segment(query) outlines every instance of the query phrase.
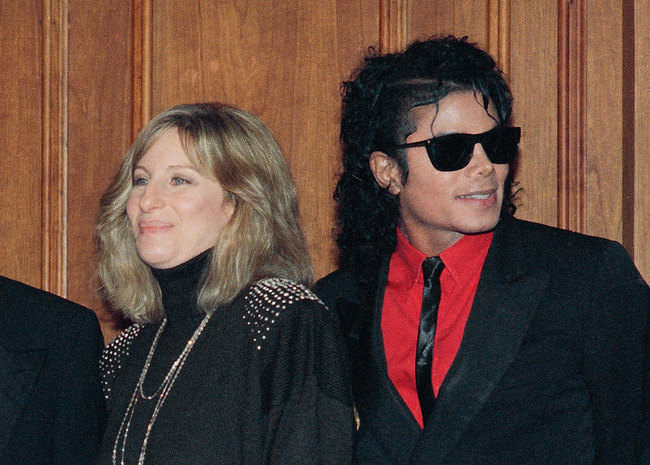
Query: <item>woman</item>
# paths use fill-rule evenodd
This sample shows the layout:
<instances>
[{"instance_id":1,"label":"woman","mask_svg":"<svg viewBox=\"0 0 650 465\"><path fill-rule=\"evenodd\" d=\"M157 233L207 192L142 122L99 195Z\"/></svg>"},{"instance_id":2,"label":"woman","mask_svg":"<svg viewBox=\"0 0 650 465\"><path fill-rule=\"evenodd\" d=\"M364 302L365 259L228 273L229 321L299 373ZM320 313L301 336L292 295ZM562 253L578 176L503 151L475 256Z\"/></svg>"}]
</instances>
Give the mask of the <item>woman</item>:
<instances>
[{"instance_id":1,"label":"woman","mask_svg":"<svg viewBox=\"0 0 650 465\"><path fill-rule=\"evenodd\" d=\"M160 114L146 126L124 158L120 170L102 197L97 230L100 280L109 303L134 323L106 348L102 362L105 391L110 410L99 464L270 464L349 463L354 425L348 381L348 370L336 319L305 286L312 279L305 240L300 228L296 194L287 165L272 134L256 117L235 108L216 104L179 105Z\"/></svg>"}]
</instances>

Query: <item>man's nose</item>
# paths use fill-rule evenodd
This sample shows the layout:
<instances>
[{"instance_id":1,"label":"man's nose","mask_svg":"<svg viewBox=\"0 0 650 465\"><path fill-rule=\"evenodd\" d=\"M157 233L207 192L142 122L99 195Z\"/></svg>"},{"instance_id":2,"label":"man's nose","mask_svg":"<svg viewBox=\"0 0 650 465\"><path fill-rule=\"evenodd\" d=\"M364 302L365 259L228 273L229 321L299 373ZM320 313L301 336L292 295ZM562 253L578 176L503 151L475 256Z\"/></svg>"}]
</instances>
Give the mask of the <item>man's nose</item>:
<instances>
[{"instance_id":1,"label":"man's nose","mask_svg":"<svg viewBox=\"0 0 650 465\"><path fill-rule=\"evenodd\" d=\"M494 171L494 164L490 160L482 145L480 143L476 143L474 146L471 160L467 168L468 172L472 174L479 174L484 176L489 175Z\"/></svg>"}]
</instances>

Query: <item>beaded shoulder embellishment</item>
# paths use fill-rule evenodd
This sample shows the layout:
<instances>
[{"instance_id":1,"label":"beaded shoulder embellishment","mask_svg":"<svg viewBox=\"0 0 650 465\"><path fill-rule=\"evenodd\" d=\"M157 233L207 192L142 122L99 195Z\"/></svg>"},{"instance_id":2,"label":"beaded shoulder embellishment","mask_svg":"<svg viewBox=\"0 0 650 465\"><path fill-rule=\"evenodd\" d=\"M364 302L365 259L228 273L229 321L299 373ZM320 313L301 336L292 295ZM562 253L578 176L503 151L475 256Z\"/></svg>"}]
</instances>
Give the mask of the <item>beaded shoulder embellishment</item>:
<instances>
[{"instance_id":1,"label":"beaded shoulder embellishment","mask_svg":"<svg viewBox=\"0 0 650 465\"><path fill-rule=\"evenodd\" d=\"M101 376L101 382L105 397L108 400L111 394L111 387L116 374L121 368L124 361L128 358L133 341L136 339L144 325L140 324L133 324L120 333L103 351L99 361L99 365Z\"/></svg>"},{"instance_id":2,"label":"beaded shoulder embellishment","mask_svg":"<svg viewBox=\"0 0 650 465\"><path fill-rule=\"evenodd\" d=\"M283 278L269 278L258 282L250 288L244 299L246 304L243 317L251 332L256 349L261 351L261 345L270 329L283 310L297 302L308 300L316 301L322 304L319 298L305 286Z\"/></svg>"}]
</instances>

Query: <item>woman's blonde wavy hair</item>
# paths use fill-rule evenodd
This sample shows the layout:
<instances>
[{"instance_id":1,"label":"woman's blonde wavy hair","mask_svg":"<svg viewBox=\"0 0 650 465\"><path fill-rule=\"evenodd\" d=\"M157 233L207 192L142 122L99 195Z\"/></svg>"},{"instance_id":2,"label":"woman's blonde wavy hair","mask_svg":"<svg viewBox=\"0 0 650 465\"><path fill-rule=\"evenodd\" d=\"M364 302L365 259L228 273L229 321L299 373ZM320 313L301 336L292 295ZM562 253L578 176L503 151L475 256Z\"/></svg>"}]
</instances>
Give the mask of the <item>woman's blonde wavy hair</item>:
<instances>
[{"instance_id":1,"label":"woman's blonde wavy hair","mask_svg":"<svg viewBox=\"0 0 650 465\"><path fill-rule=\"evenodd\" d=\"M211 260L204 274L198 297L198 306L208 314L218 306L230 302L247 285L264 278L281 277L309 285L313 278L306 241L301 228L295 185L280 148L271 131L256 117L242 110L221 104L202 103L176 106L156 116L142 131L125 155L118 172L102 196L96 231L96 241L99 261L98 274L102 294L115 310L133 322L155 322L164 316L160 289L149 268L139 257L125 208L132 188L133 169L147 151L166 130L176 127L188 157L199 169L212 174L227 193L228 200L234 202L234 212L220 235L211 255Z\"/></svg>"}]
</instances>

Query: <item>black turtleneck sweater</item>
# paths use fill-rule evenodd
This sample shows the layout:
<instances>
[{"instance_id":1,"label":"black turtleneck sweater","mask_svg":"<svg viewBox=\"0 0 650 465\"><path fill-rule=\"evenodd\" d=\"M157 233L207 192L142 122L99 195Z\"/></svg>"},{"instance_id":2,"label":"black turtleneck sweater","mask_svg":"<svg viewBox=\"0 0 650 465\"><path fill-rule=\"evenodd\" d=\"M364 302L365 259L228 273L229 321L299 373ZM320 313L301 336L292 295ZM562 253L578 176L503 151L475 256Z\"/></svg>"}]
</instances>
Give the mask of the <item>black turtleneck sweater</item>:
<instances>
[{"instance_id":1,"label":"black turtleneck sweater","mask_svg":"<svg viewBox=\"0 0 650 465\"><path fill-rule=\"evenodd\" d=\"M308 289L286 280L272 279L262 281L244 290L231 304L218 308L192 348L153 424L152 416L159 397L149 400L139 397L129 423L125 414L160 324L131 326L106 348L102 364L109 411L109 419L99 464L110 464L120 425L123 431L116 449L116 463L121 463L124 430L129 426L124 449L125 464L137 463L147 428L151 424L144 464L310 464L349 463L354 429L348 380L349 374L336 319ZM161 288L167 323L160 336L143 385L144 395L155 393L205 315L196 305L197 290L210 253L206 252L172 269L152 271Z\"/></svg>"},{"instance_id":2,"label":"black turtleneck sweater","mask_svg":"<svg viewBox=\"0 0 650 465\"><path fill-rule=\"evenodd\" d=\"M198 290L202 275L210 256L210 251L208 250L180 265L169 269L162 269L150 268L161 289L163 306L169 323L181 322L186 320L190 316L201 318L204 314L196 305Z\"/></svg>"}]
</instances>

